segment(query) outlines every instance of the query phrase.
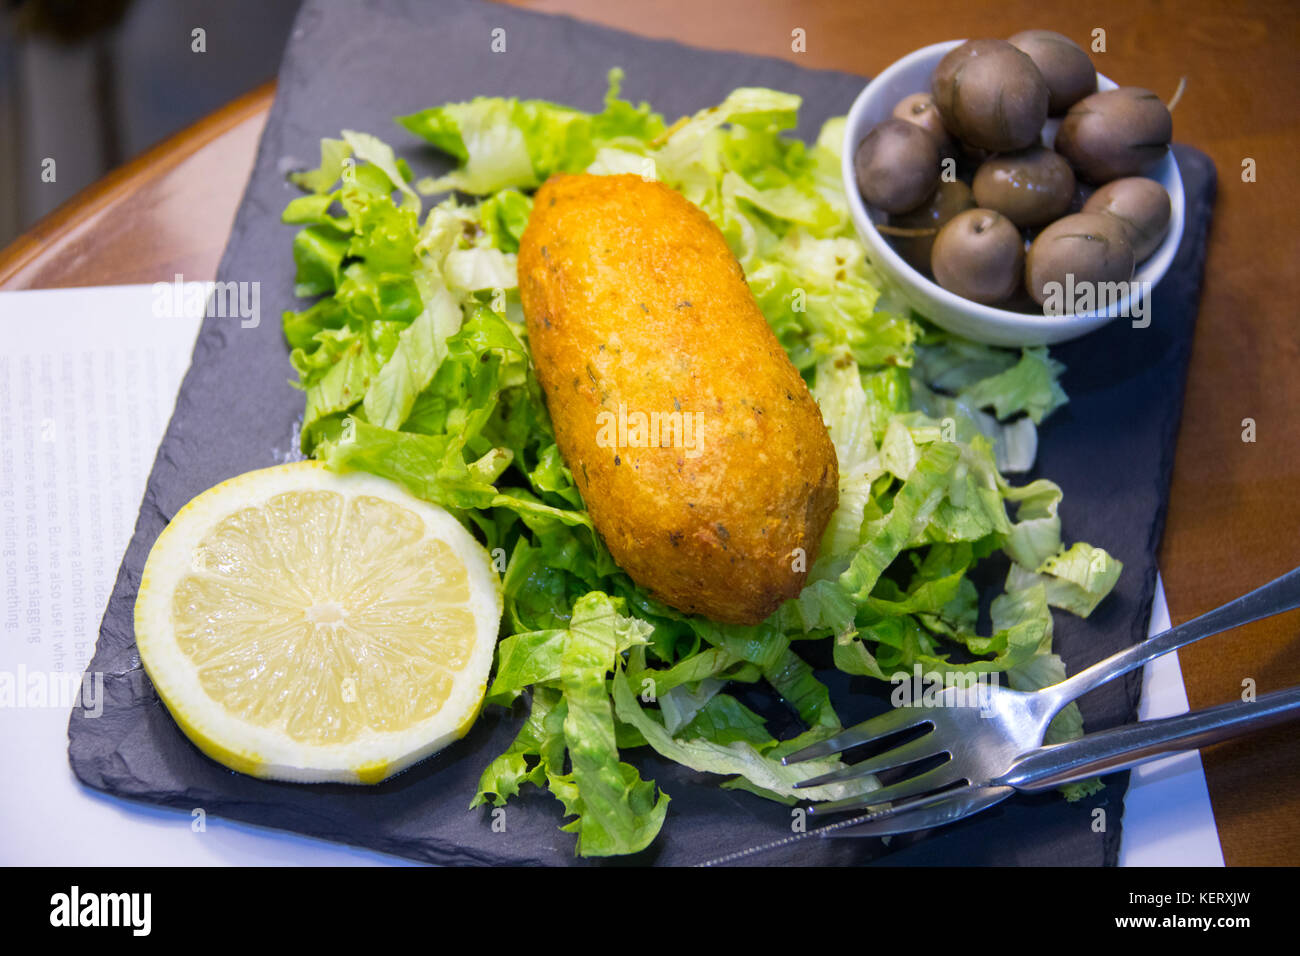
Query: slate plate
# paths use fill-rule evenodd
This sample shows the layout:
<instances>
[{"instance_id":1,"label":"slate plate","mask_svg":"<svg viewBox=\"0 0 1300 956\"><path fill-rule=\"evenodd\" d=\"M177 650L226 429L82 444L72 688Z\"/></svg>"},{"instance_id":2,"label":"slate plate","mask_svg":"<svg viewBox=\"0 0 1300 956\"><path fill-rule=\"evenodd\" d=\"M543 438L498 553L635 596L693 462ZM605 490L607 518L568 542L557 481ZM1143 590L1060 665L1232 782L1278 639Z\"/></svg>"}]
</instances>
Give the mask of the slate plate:
<instances>
[{"instance_id":1,"label":"slate plate","mask_svg":"<svg viewBox=\"0 0 1300 956\"><path fill-rule=\"evenodd\" d=\"M573 835L560 832L559 804L536 790L508 805L504 832L494 832L487 809L467 811L481 769L512 740L523 714L490 709L462 742L374 789L276 784L234 774L206 758L176 729L141 668L133 639L133 605L143 562L165 523L194 495L233 475L293 458L303 396L287 385L291 372L277 316L301 305L293 296L292 228L279 224L278 214L297 191L285 182L285 169L316 163L319 139L347 128L373 132L393 142L420 173L437 171L438 160L393 124L391 116L477 95L520 95L599 110L609 67L626 69L625 97L648 100L669 119L721 101L734 87L759 84L803 95L799 135L810 139L828 116L846 113L864 79L846 74L808 71L777 60L692 49L572 21L462 0L435 4L376 0L360 7L309 1L302 10L283 63L277 96L219 273L221 281L261 282L261 324L251 329L230 318L205 319L110 600L90 670L104 673L105 708L98 720L74 710L69 727L71 765L83 783L116 795L297 831L438 863L555 864L573 862ZM1214 189L1214 167L1201 153L1178 148L1188 201L1186 235L1174 265L1155 294L1151 327L1137 330L1124 321L1055 352L1070 368L1063 381L1072 401L1043 428L1038 471L1063 485L1066 538L1102 545L1126 564L1118 587L1088 622L1057 614L1057 645L1072 672L1145 636L1156 573L1155 569ZM1118 774L1101 794L1072 806L1053 795L1013 799L994 811L946 829L893 840L808 840L748 858L752 863L948 863L1097 865L1117 860L1125 777ZM791 833L791 808L736 791L646 753L632 759L674 797L664 830L649 850L627 863L692 864L771 842ZM887 707L881 686L835 673L815 647L810 651L848 723ZM1134 719L1139 682L1134 675L1091 694L1082 706L1092 730ZM492 53L490 43L494 28L505 29L507 53ZM1104 831L1093 829L1097 807L1107 811Z\"/></svg>"}]
</instances>

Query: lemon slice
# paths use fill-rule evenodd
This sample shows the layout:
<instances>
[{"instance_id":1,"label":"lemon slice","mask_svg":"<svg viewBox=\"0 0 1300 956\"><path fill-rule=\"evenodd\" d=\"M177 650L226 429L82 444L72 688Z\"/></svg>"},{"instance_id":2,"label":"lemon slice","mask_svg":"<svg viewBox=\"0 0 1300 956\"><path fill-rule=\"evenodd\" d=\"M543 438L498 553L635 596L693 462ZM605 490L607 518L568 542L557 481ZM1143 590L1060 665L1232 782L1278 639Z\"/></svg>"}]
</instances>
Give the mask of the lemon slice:
<instances>
[{"instance_id":1,"label":"lemon slice","mask_svg":"<svg viewBox=\"0 0 1300 956\"><path fill-rule=\"evenodd\" d=\"M485 550L452 516L387 480L362 473L337 474L312 461L254 471L231 479L197 496L176 515L155 543L145 566L135 608L135 633L142 663L175 721L203 752L232 769L264 778L303 782L377 783L464 735L480 710L501 616L500 587Z\"/></svg>"}]
</instances>

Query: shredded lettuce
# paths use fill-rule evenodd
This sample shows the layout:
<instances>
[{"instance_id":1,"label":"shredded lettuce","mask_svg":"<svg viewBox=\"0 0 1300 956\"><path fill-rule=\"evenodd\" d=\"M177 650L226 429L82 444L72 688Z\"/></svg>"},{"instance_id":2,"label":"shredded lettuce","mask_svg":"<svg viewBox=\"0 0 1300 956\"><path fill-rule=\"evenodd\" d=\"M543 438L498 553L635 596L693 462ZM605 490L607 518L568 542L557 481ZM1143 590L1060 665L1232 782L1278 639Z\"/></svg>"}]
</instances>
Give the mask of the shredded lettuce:
<instances>
[{"instance_id":1,"label":"shredded lettuce","mask_svg":"<svg viewBox=\"0 0 1300 956\"><path fill-rule=\"evenodd\" d=\"M446 175L418 180L382 139L352 130L322 141L320 165L291 177L305 192L286 206L284 221L299 227L293 243L297 294L315 300L282 318L291 361L305 395L302 449L337 470L364 470L394 480L454 513L499 559L506 607L487 706L528 708L511 747L485 765L472 806L503 803L531 784L555 795L583 856L629 855L650 846L664 822L669 798L622 756L642 746L730 787L786 803L870 791L875 780L795 791L793 783L839 763L781 767L780 757L841 727L830 693L797 648L802 641L828 641L836 668L883 681L917 666L949 673L1003 672L1010 686L1031 689L1063 679L1065 667L1052 649L1052 607L1086 617L1110 591L1122 568L1105 550L1062 538L1059 487L1045 478L1014 486L1005 475L1032 469L1039 426L1067 400L1058 382L1062 368L1044 349L1005 350L972 343L934 328L891 296L854 233L838 175L844 120L829 120L812 146L790 137L801 101L789 93L748 87L675 124L618 96L621 74L615 70L600 113L540 101L490 97L433 107L397 120L455 164ZM614 563L596 532L554 436L530 358L514 263L537 185L556 172L585 172L657 178L703 208L725 235L767 320L817 399L840 466L839 500L803 592L759 625L743 628L685 615L655 601ZM744 684L763 686L805 729L783 741L733 691ZM999 554L1011 566L1002 592L992 598L991 627L981 630L974 569ZM1081 734L1079 711L1070 707L1051 725L1049 742ZM418 196L449 193L426 211Z\"/></svg>"},{"instance_id":2,"label":"shredded lettuce","mask_svg":"<svg viewBox=\"0 0 1300 956\"><path fill-rule=\"evenodd\" d=\"M535 188L556 172L579 172L593 162L601 148L644 143L663 133L663 119L643 103L638 108L618 97L622 71L612 71L604 111L594 115L546 101L488 97L434 107L397 119L404 128L458 161L456 169L441 178L427 177L416 185L426 196L455 190L485 197L502 190Z\"/></svg>"}]
</instances>

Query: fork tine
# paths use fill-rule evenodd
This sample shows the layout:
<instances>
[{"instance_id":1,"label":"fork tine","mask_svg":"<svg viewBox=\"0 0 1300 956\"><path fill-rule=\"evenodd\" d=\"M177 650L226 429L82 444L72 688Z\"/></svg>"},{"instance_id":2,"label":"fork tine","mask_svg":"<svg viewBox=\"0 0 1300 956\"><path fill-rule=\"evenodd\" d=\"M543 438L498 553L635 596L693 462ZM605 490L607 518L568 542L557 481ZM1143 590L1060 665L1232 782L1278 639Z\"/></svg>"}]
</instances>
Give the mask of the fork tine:
<instances>
[{"instance_id":1,"label":"fork tine","mask_svg":"<svg viewBox=\"0 0 1300 956\"><path fill-rule=\"evenodd\" d=\"M809 814L818 816L829 813L875 806L921 795L963 779L953 768L950 761L928 771L883 788L843 799L813 804L808 809Z\"/></svg>"},{"instance_id":2,"label":"fork tine","mask_svg":"<svg viewBox=\"0 0 1300 956\"><path fill-rule=\"evenodd\" d=\"M782 764L787 765L829 755L870 742L888 735L910 729L926 722L932 722L926 710L900 707L877 716L826 739L810 745L782 758Z\"/></svg>"},{"instance_id":3,"label":"fork tine","mask_svg":"<svg viewBox=\"0 0 1300 956\"><path fill-rule=\"evenodd\" d=\"M924 736L861 762L796 783L795 788L803 788L844 781L906 765L948 752L944 746L933 739L935 735L933 731Z\"/></svg>"}]
</instances>

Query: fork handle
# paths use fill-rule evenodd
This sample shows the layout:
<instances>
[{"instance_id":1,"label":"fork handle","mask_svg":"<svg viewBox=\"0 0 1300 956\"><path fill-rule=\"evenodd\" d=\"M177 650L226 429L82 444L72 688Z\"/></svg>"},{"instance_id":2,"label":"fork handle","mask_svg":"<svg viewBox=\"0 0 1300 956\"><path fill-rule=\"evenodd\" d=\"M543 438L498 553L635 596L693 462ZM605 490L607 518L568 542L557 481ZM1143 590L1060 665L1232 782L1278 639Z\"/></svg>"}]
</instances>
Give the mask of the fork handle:
<instances>
[{"instance_id":1,"label":"fork handle","mask_svg":"<svg viewBox=\"0 0 1300 956\"><path fill-rule=\"evenodd\" d=\"M1124 769L1165 754L1198 748L1255 730L1300 718L1300 686L1263 695L1252 701L1236 701L1175 717L1145 721L1087 735L1074 741L1040 748L1017 760L1009 772L993 782L1029 792L1046 790L1071 782Z\"/></svg>"},{"instance_id":2,"label":"fork handle","mask_svg":"<svg viewBox=\"0 0 1300 956\"><path fill-rule=\"evenodd\" d=\"M1144 665L1164 654L1212 635L1244 625L1256 620L1300 607L1300 567L1284 574L1273 581L1216 609L1128 648L1089 667L1063 682L1043 689L1040 693L1051 695L1050 713L1054 715L1067 704L1098 686Z\"/></svg>"}]
</instances>

